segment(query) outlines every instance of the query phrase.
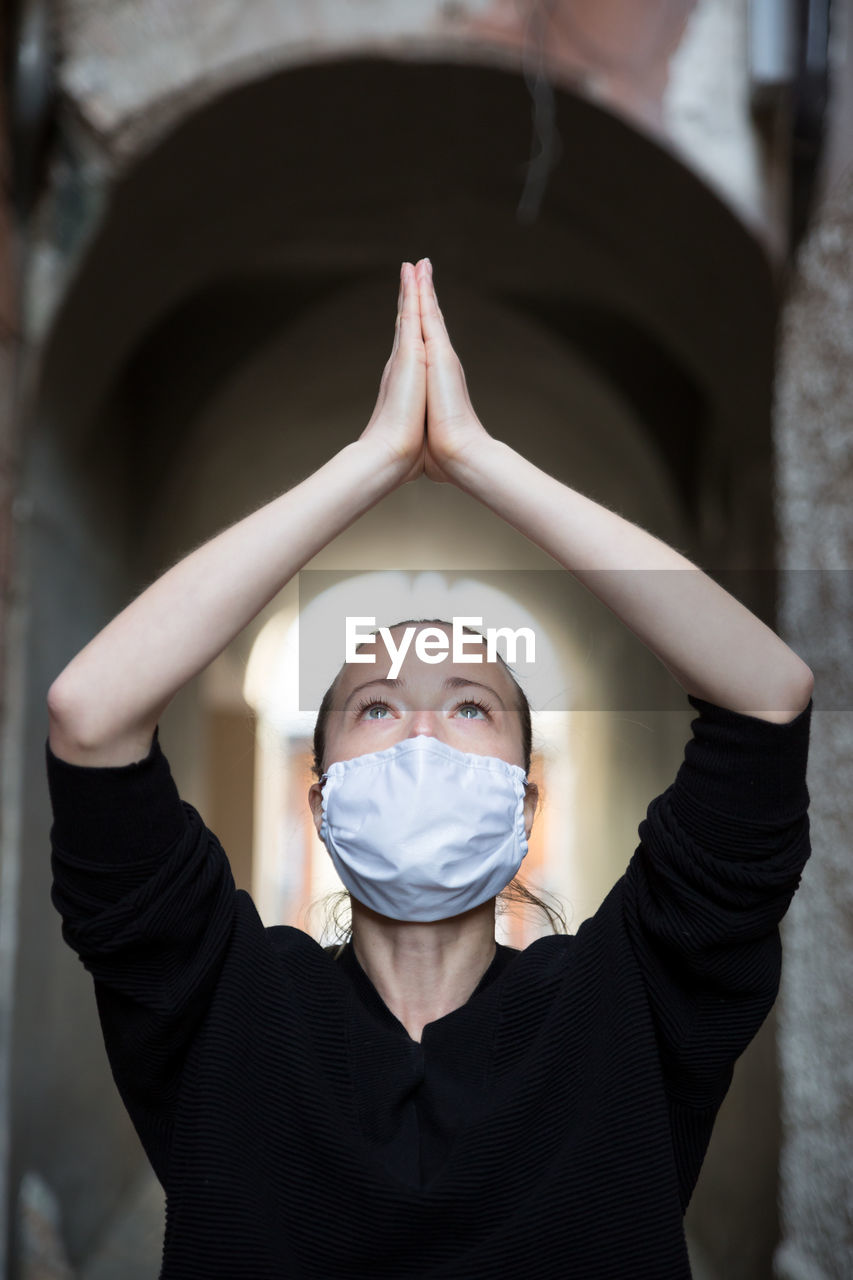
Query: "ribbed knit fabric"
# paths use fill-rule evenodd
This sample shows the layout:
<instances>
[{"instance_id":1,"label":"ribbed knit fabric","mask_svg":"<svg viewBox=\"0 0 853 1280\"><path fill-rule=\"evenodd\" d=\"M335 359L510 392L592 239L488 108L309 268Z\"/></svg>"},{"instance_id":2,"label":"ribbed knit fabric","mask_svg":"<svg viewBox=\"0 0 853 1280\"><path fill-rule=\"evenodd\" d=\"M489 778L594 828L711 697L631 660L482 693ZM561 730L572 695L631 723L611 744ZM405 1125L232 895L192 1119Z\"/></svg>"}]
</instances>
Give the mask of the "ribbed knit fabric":
<instances>
[{"instance_id":1,"label":"ribbed knit fabric","mask_svg":"<svg viewBox=\"0 0 853 1280\"><path fill-rule=\"evenodd\" d=\"M690 698L699 715L675 782L650 805L628 870L574 937L548 936L517 952L503 947L464 1006L426 1026L418 1044L385 1006L349 947L339 959L293 927L264 928L247 893L235 891L226 855L195 809L179 798L156 731L146 760L114 769L73 766L46 752L53 813L53 901L63 917L63 935L93 975L106 1046L118 1087L168 1199L162 1280L567 1280L684 1280L690 1273L682 1222L735 1061L761 1025L776 996L780 972L779 927L809 854L806 767L811 706L787 726L771 724Z\"/></svg>"}]
</instances>

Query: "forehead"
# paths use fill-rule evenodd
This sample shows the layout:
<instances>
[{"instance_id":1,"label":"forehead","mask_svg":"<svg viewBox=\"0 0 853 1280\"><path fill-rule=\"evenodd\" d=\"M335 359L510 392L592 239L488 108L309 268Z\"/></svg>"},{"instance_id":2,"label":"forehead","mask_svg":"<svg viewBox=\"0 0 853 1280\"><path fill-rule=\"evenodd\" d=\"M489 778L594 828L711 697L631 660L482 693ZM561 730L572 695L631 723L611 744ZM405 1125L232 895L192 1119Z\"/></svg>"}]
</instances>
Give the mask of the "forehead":
<instances>
[{"instance_id":1,"label":"forehead","mask_svg":"<svg viewBox=\"0 0 853 1280\"><path fill-rule=\"evenodd\" d=\"M411 624L391 628L391 640L398 649L403 643L406 630L410 631L410 639L397 676L411 687L434 690L441 689L450 678L493 687L508 706L513 705L517 696L514 682L501 661L486 661L486 640L477 634L465 633L465 653L472 656L482 650L482 662L453 662L451 627L447 625L427 623ZM393 658L383 638L378 634L373 639L359 645L356 652L374 657L373 663L345 663L339 673L337 682L338 704L355 687L373 679L382 680L388 677ZM429 630L433 635L424 638L422 644L440 632L447 636L447 648L441 662L427 662L418 655L418 635ZM442 650L436 646L429 646L434 657Z\"/></svg>"}]
</instances>

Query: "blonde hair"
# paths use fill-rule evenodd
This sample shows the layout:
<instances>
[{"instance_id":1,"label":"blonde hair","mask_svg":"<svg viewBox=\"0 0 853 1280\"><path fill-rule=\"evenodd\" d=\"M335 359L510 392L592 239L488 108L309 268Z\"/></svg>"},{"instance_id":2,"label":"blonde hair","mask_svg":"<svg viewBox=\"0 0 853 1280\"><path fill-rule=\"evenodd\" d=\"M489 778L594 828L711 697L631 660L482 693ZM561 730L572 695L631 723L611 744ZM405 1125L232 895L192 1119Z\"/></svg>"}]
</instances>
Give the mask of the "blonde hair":
<instances>
[{"instance_id":1,"label":"blonde hair","mask_svg":"<svg viewBox=\"0 0 853 1280\"><path fill-rule=\"evenodd\" d=\"M553 934L568 934L569 930L563 906L555 895L540 890L545 896L541 898L532 892L522 880L516 877L496 896L496 914L500 915L514 907L534 908L546 917ZM318 906L325 912L322 934L333 939L326 944L326 949L342 950L352 939L351 899L348 890L334 890L312 905L311 910Z\"/></svg>"}]
</instances>

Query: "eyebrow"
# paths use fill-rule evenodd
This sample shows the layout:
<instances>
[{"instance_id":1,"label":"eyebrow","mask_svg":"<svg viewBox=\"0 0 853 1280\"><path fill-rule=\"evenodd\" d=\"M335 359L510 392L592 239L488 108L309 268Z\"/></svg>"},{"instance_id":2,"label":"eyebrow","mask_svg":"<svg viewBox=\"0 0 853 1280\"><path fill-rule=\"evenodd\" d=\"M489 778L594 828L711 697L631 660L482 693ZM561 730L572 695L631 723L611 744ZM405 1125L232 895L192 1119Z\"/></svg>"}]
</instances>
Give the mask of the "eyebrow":
<instances>
[{"instance_id":1,"label":"eyebrow","mask_svg":"<svg viewBox=\"0 0 853 1280\"><path fill-rule=\"evenodd\" d=\"M443 683L443 689L455 689L472 687L485 689L495 697L505 710L505 703L495 688L484 683L458 676L452 676L445 679ZM386 678L372 679L356 686L349 694L342 705L341 710L345 711L352 698L361 691L367 688L378 686L383 686L393 688L406 688L406 682L400 678Z\"/></svg>"}]
</instances>

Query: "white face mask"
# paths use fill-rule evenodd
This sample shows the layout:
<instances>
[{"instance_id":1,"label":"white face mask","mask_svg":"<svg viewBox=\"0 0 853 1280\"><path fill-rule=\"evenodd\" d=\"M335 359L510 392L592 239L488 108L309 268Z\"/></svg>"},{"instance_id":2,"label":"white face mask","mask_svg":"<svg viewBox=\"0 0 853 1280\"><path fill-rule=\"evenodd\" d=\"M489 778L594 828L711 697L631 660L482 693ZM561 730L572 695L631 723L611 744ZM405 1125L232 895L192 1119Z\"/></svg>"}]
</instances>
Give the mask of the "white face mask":
<instances>
[{"instance_id":1,"label":"white face mask","mask_svg":"<svg viewBox=\"0 0 853 1280\"><path fill-rule=\"evenodd\" d=\"M528 849L524 820L525 772L518 766L494 757L462 752L431 737L419 734L380 751L331 764L323 776L321 837L345 886L361 903L392 919L425 922L451 917L479 905L502 890L517 872Z\"/></svg>"}]
</instances>

